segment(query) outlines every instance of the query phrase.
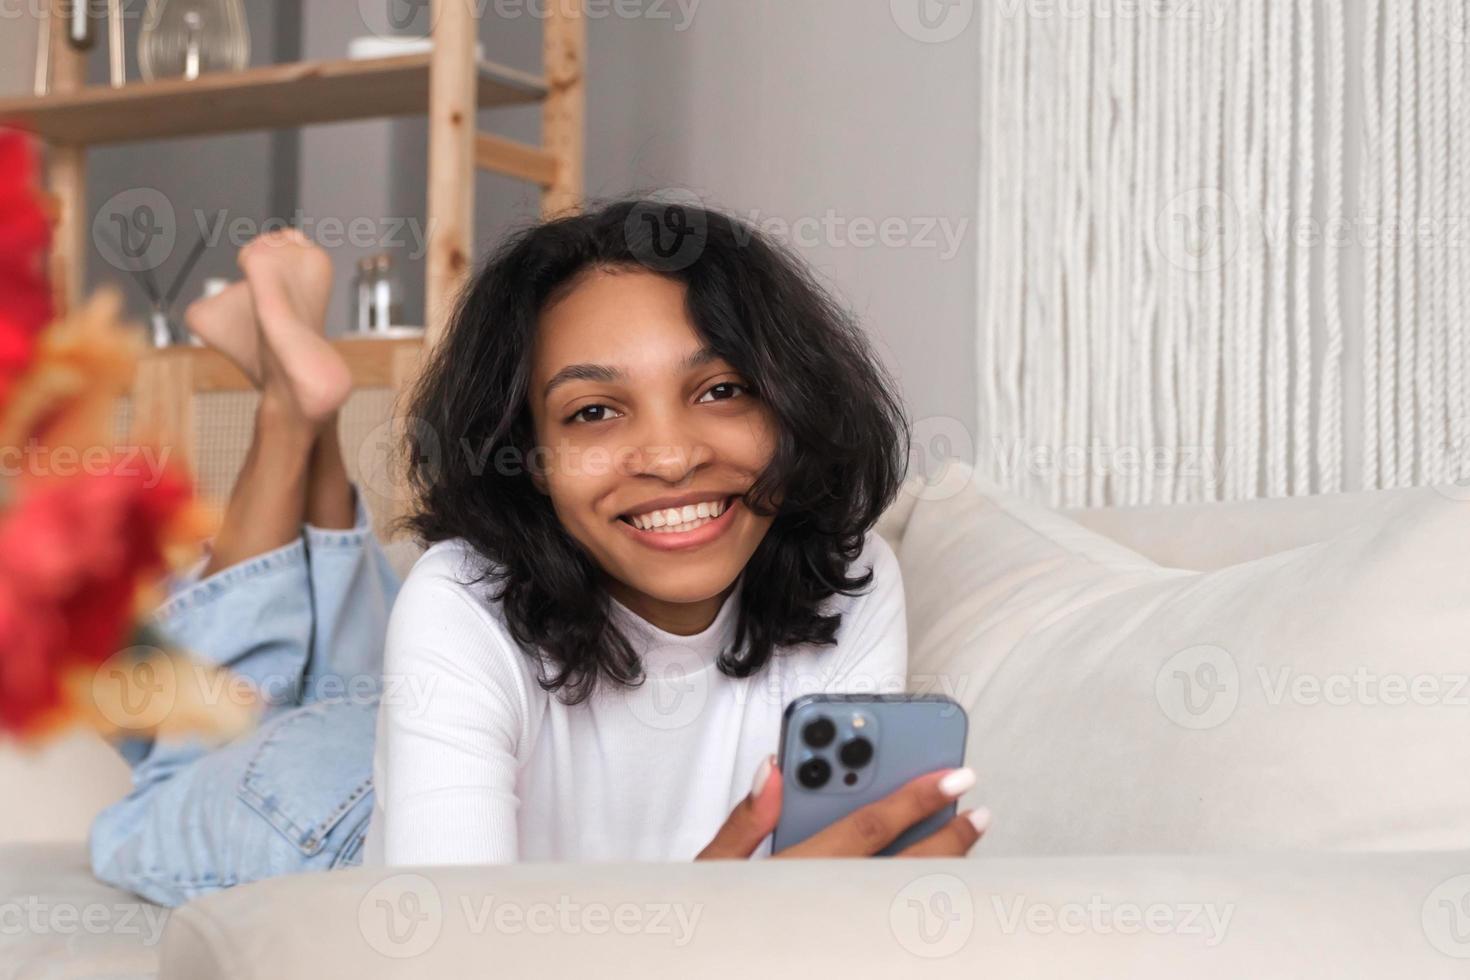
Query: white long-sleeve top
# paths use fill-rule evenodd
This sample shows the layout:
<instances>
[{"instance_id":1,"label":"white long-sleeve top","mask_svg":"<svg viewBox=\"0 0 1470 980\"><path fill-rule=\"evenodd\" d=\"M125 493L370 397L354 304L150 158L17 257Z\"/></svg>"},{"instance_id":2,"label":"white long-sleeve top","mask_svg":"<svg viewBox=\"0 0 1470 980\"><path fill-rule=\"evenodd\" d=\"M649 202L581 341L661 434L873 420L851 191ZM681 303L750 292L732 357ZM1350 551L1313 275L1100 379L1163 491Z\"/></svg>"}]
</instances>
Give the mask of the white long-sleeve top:
<instances>
[{"instance_id":1,"label":"white long-sleeve top","mask_svg":"<svg viewBox=\"0 0 1470 980\"><path fill-rule=\"evenodd\" d=\"M715 658L732 643L742 578L706 631L682 637L655 627L614 600L611 612L642 656L647 680L637 688L602 687L586 702L568 706L538 686L533 660L512 637L489 584L465 585L476 556L462 541L441 542L428 550L411 570L391 613L385 653L385 693L378 720L374 763L375 803L363 860L370 865L484 864L539 860L689 860L705 847L749 788L758 766L777 746L784 706L800 695L820 692L891 693L903 690L907 666L906 619L900 569L891 549L877 533L869 533L857 565L875 570L873 582L861 596L832 595L827 609L843 615L835 647L804 645L780 649L756 676L736 679L719 672ZM769 854L769 838L757 854Z\"/></svg>"}]
</instances>

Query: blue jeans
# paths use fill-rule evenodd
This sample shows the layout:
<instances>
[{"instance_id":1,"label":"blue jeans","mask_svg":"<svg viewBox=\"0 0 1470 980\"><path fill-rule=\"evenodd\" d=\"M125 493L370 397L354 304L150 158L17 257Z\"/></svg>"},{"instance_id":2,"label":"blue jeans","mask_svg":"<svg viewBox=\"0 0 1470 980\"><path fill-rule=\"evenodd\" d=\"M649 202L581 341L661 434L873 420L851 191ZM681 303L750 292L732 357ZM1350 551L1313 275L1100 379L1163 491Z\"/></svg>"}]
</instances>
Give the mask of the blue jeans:
<instances>
[{"instance_id":1,"label":"blue jeans","mask_svg":"<svg viewBox=\"0 0 1470 980\"><path fill-rule=\"evenodd\" d=\"M358 864L373 804L372 757L387 617L400 583L381 550L360 504L356 528L334 532L307 526L295 542L204 579L181 581L155 616L155 624L176 646L253 682L267 703L261 725L249 734L220 747L193 739L127 740L117 746L134 769L132 793L97 816L89 839L95 876L161 905L175 906L212 891L273 876Z\"/></svg>"}]
</instances>

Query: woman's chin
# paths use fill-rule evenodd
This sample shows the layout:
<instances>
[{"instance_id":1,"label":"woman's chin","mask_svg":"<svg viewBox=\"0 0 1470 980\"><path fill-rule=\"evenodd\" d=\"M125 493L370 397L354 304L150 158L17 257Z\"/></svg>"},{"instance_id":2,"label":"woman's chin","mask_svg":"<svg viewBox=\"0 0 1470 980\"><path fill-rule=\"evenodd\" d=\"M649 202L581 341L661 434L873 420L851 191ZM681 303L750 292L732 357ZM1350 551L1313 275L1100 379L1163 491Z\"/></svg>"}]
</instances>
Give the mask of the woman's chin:
<instances>
[{"instance_id":1,"label":"woman's chin","mask_svg":"<svg viewBox=\"0 0 1470 980\"><path fill-rule=\"evenodd\" d=\"M633 584L629 587L648 600L673 605L690 605L708 601L724 594L734 582L735 576L709 578L698 576L681 578L671 581L648 581Z\"/></svg>"}]
</instances>

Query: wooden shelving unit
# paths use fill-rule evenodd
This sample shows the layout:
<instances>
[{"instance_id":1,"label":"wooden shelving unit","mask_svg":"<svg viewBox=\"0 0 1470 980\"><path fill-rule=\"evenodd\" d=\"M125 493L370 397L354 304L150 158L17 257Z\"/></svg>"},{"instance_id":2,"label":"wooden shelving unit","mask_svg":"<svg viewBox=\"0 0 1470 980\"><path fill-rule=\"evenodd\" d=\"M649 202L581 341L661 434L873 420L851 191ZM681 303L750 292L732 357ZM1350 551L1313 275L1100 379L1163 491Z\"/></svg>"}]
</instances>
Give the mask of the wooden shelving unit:
<instances>
[{"instance_id":1,"label":"wooden shelving unit","mask_svg":"<svg viewBox=\"0 0 1470 980\"><path fill-rule=\"evenodd\" d=\"M0 99L0 120L25 129L54 144L95 145L186 136L199 136L371 118L425 114L429 103L431 53L386 58L308 62L252 68L236 73L206 74L197 79L136 82L119 89L99 84L37 98ZM543 78L483 61L477 67L477 107L539 103L548 95Z\"/></svg>"},{"instance_id":2,"label":"wooden shelving unit","mask_svg":"<svg viewBox=\"0 0 1470 980\"><path fill-rule=\"evenodd\" d=\"M425 115L428 121L428 239L424 341L343 341L358 383L398 387L408 381L421 348L438 340L471 262L475 171L490 169L540 186L544 216L579 208L583 194L586 32L581 0L547 0L543 28L543 75L537 76L475 59L477 0L434 0L433 48L429 53L360 60L347 59L264 66L233 73L207 74L197 79L138 82L119 88L85 85L85 55L70 50L63 30L52 30L51 95L0 101L0 123L31 131L49 145L47 177L56 226L51 269L60 311L79 303L90 218L86 202L86 153L90 146L137 140L208 135L382 117ZM134 390L133 413L161 438L172 434L184 452L192 445L192 400L197 391L230 390L232 370L206 351L160 351L145 359ZM543 120L541 145L528 145L477 130L477 111L482 108L541 103ZM64 23L67 0L50 0L55 23Z\"/></svg>"}]
</instances>

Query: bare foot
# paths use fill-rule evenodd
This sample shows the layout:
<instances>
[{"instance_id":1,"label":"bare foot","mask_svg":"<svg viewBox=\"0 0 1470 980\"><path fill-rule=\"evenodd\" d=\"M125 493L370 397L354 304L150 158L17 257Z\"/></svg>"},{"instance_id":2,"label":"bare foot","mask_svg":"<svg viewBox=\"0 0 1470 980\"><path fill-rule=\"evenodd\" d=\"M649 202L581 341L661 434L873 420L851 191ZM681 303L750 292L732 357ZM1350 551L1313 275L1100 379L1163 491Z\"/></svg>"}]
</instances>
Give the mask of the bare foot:
<instances>
[{"instance_id":1,"label":"bare foot","mask_svg":"<svg viewBox=\"0 0 1470 980\"><path fill-rule=\"evenodd\" d=\"M185 321L190 331L237 366L258 389L262 383L262 369L260 361L258 331L254 306L249 287L245 281L238 281L219 293L192 302L185 312Z\"/></svg>"},{"instance_id":2,"label":"bare foot","mask_svg":"<svg viewBox=\"0 0 1470 980\"><path fill-rule=\"evenodd\" d=\"M325 422L339 409L351 391L351 376L346 364L322 334L332 281L331 261L327 254L294 228L261 236L241 250L239 258L254 305L259 331L262 384L267 394L279 395L291 403L308 422Z\"/></svg>"}]
</instances>

